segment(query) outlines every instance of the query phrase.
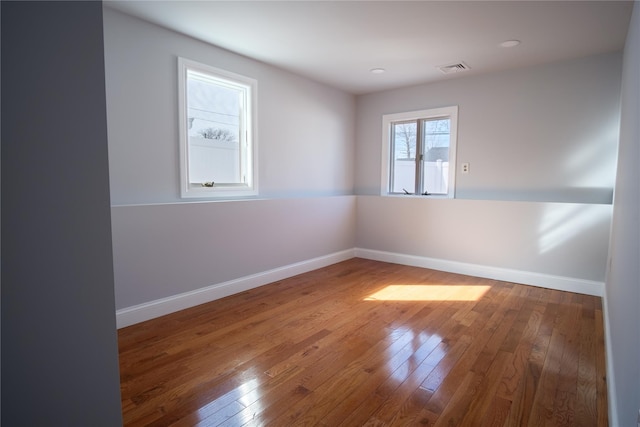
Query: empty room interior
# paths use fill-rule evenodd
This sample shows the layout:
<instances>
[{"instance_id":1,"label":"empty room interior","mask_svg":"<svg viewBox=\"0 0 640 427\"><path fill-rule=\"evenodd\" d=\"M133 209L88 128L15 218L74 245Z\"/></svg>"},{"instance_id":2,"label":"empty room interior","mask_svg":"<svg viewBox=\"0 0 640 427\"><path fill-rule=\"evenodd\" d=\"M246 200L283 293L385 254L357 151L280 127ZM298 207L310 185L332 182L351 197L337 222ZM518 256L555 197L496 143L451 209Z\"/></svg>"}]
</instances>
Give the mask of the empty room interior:
<instances>
[{"instance_id":1,"label":"empty room interior","mask_svg":"<svg viewBox=\"0 0 640 427\"><path fill-rule=\"evenodd\" d=\"M637 1L285 1L199 1L1 2L2 40L2 421L3 425L188 426L293 425L640 426L640 109L640 7Z\"/></svg>"}]
</instances>

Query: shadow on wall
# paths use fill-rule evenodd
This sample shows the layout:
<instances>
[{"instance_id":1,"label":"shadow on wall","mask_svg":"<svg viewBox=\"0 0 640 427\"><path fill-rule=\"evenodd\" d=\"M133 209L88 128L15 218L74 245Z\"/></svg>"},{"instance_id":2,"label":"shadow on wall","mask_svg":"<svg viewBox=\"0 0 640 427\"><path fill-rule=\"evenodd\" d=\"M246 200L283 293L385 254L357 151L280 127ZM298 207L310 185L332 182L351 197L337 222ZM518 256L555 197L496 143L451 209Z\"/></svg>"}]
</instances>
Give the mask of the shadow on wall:
<instances>
[{"instance_id":1,"label":"shadow on wall","mask_svg":"<svg viewBox=\"0 0 640 427\"><path fill-rule=\"evenodd\" d=\"M617 114L607 125L601 127L600 135L584 135L578 145L579 149L573 148L564 165L568 184L580 189L588 189L593 188L604 190L613 189L617 159L617 150L619 135L619 122Z\"/></svg>"},{"instance_id":2,"label":"shadow on wall","mask_svg":"<svg viewBox=\"0 0 640 427\"><path fill-rule=\"evenodd\" d=\"M599 205L565 204L549 205L545 207L541 218L538 230L539 235L538 244L538 249L540 254L544 254L556 248L560 247L566 242L578 237L588 230L595 228L596 225L610 221L610 213L602 209Z\"/></svg>"}]
</instances>

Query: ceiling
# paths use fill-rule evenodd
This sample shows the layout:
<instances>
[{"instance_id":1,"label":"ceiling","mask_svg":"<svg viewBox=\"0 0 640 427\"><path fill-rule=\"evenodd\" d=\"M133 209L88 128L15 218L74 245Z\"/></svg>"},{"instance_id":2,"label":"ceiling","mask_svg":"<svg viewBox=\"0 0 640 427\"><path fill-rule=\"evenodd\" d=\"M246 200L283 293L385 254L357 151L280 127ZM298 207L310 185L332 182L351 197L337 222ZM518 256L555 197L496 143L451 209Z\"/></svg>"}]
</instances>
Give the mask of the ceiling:
<instances>
[{"instance_id":1,"label":"ceiling","mask_svg":"<svg viewBox=\"0 0 640 427\"><path fill-rule=\"evenodd\" d=\"M627 33L633 2L627 1L336 1L129 1L106 0L107 6L229 50L296 73L354 94L361 94L455 77L538 64L621 50ZM437 67L461 62L468 66L470 70L444 75ZM510 48L500 47L501 41L520 40L520 45ZM377 74L369 72L374 68L384 68L386 72Z\"/></svg>"}]
</instances>

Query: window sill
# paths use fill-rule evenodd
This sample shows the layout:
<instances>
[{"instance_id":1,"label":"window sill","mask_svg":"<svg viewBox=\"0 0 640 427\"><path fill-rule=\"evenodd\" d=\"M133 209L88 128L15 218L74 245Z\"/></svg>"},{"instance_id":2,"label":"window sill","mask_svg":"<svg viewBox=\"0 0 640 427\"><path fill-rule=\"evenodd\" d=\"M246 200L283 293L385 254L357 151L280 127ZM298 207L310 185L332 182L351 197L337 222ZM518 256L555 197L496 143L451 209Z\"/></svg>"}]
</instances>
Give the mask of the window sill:
<instances>
[{"instance_id":1,"label":"window sill","mask_svg":"<svg viewBox=\"0 0 640 427\"><path fill-rule=\"evenodd\" d=\"M254 198L258 196L258 192L256 189L244 188L240 189L240 188L231 186L227 187L208 187L191 185L187 190L183 189L181 196L182 199L218 200L232 200L248 198Z\"/></svg>"},{"instance_id":2,"label":"window sill","mask_svg":"<svg viewBox=\"0 0 640 427\"><path fill-rule=\"evenodd\" d=\"M412 194L390 193L383 193L380 195L384 197L399 198L425 199L451 199L455 198L454 195L442 194L438 194L420 195Z\"/></svg>"}]
</instances>

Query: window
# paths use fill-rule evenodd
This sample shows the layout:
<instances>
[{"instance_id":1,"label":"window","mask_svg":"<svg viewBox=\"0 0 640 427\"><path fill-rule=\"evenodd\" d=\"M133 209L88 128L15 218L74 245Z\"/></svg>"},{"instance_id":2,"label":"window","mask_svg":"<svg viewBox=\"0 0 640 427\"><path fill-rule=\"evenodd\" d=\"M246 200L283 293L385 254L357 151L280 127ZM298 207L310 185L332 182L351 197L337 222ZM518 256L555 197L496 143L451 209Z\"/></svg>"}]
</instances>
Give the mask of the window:
<instances>
[{"instance_id":1,"label":"window","mask_svg":"<svg viewBox=\"0 0 640 427\"><path fill-rule=\"evenodd\" d=\"M382 194L400 194L453 197L455 188L456 143L457 125L457 106L387 115L383 116L383 161Z\"/></svg>"},{"instance_id":2,"label":"window","mask_svg":"<svg viewBox=\"0 0 640 427\"><path fill-rule=\"evenodd\" d=\"M181 186L181 197L211 198L248 196L257 194L255 119L257 82L252 79L182 58L178 58L179 87Z\"/></svg>"}]
</instances>

